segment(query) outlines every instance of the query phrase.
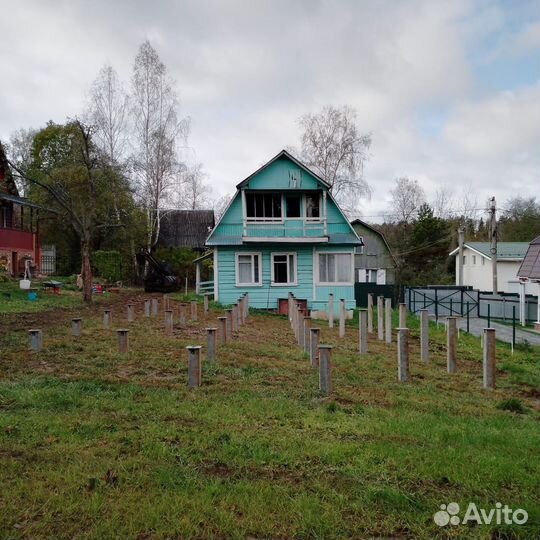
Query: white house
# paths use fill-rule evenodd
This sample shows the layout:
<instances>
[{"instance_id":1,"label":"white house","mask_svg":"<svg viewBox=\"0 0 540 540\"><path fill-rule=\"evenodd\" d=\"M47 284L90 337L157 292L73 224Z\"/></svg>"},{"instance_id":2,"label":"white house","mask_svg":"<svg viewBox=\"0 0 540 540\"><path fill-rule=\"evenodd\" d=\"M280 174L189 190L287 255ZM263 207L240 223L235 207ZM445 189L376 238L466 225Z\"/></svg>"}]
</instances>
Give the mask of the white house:
<instances>
[{"instance_id":1,"label":"white house","mask_svg":"<svg viewBox=\"0 0 540 540\"><path fill-rule=\"evenodd\" d=\"M537 320L535 324L535 329L540 333L540 235L530 243L524 259L518 272L519 279L523 288L520 297L520 321L525 325L525 300L523 290L534 285L537 289Z\"/></svg>"},{"instance_id":2,"label":"white house","mask_svg":"<svg viewBox=\"0 0 540 540\"><path fill-rule=\"evenodd\" d=\"M463 285L470 286L481 291L492 292L492 262L489 242L465 242L463 250ZM497 242L497 264L498 292L515 293L520 293L520 284L517 274L529 246L528 242ZM537 294L536 288L532 284L527 283L525 294ZM459 273L459 261L456 255L456 285L458 285ZM458 254L460 248L456 248L448 255L453 256Z\"/></svg>"}]
</instances>

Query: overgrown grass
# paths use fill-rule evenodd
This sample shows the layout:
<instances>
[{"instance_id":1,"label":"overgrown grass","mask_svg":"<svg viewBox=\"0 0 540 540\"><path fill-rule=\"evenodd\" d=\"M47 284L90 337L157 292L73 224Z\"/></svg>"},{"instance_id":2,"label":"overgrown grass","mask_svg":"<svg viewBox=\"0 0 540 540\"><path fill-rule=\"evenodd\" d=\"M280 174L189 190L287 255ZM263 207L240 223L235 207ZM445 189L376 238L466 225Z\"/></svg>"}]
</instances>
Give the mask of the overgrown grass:
<instances>
[{"instance_id":1,"label":"overgrown grass","mask_svg":"<svg viewBox=\"0 0 540 540\"><path fill-rule=\"evenodd\" d=\"M540 534L540 470L538 462L538 350L512 352L498 343L497 390L481 390L481 352L478 339L461 334L458 350L458 373L451 376L445 372L444 328L432 327L431 362L425 366L419 362L416 320L411 316L411 383L399 384L396 379L395 344L387 345L370 336L370 355L361 358L356 352L356 332L351 323L343 341L321 321L322 341L333 345L334 394L327 399L318 393L317 375L296 345L286 318L255 313L233 343L219 349L218 363L203 365L203 386L191 391L186 388L186 344L205 344L205 326L215 326L216 309L168 337L163 331L163 319L143 319L139 297L138 319L129 325L131 353L125 358L117 354L115 331L102 329L99 309L85 314L83 337L72 339L66 320L42 319L45 349L37 355L27 352L27 333L22 329L0 334L0 483L0 537L11 538L411 538L538 538ZM438 528L431 516L449 501L491 509L498 502L529 511L528 525L489 525ZM115 327L127 325L122 297L115 299L113 317ZM522 410L500 403L520 402Z\"/></svg>"}]
</instances>

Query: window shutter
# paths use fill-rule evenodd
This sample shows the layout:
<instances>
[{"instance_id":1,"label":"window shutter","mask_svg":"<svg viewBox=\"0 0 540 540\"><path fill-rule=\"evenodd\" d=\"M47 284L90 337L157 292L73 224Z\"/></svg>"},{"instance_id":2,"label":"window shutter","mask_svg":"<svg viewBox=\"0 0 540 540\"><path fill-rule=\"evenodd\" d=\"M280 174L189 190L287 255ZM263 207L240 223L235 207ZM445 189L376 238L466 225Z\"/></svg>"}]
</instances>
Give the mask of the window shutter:
<instances>
[{"instance_id":1,"label":"window shutter","mask_svg":"<svg viewBox=\"0 0 540 540\"><path fill-rule=\"evenodd\" d=\"M378 269L377 272L376 283L379 285L385 285L386 283L386 270L384 269Z\"/></svg>"},{"instance_id":2,"label":"window shutter","mask_svg":"<svg viewBox=\"0 0 540 540\"><path fill-rule=\"evenodd\" d=\"M358 282L361 283L365 283L366 281L366 270L363 268L359 269L358 270Z\"/></svg>"}]
</instances>

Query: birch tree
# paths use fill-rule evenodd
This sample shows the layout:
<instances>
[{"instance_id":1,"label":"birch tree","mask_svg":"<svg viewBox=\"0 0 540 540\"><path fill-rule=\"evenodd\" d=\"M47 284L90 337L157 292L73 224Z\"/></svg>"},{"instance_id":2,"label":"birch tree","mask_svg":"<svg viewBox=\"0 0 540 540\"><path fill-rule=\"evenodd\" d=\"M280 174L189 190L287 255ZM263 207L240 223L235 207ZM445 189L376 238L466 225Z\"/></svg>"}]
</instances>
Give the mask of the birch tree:
<instances>
[{"instance_id":1,"label":"birch tree","mask_svg":"<svg viewBox=\"0 0 540 540\"><path fill-rule=\"evenodd\" d=\"M94 137L96 144L107 157L112 165L119 165L125 153L127 139L128 97L120 80L117 73L111 65L104 65L91 86L88 115L88 122L95 127Z\"/></svg>"},{"instance_id":2,"label":"birch tree","mask_svg":"<svg viewBox=\"0 0 540 540\"><path fill-rule=\"evenodd\" d=\"M186 139L189 129L189 119L178 119L178 98L166 68L149 41L144 41L140 47L135 60L132 77L131 114L134 136L134 152L131 160L135 190L139 203L146 213L147 231L146 247L150 252L156 244L159 236L163 207L167 200L171 198L174 188L180 189L182 167L178 159L177 147L180 140Z\"/></svg>"},{"instance_id":3,"label":"birch tree","mask_svg":"<svg viewBox=\"0 0 540 540\"><path fill-rule=\"evenodd\" d=\"M193 210L200 209L210 204L211 186L205 182L206 175L203 170L202 164L201 163L188 167L183 176L183 199L182 204L185 208Z\"/></svg>"},{"instance_id":4,"label":"birch tree","mask_svg":"<svg viewBox=\"0 0 540 540\"><path fill-rule=\"evenodd\" d=\"M346 106L339 108L328 106L316 114L308 114L300 118L300 125L303 130L301 141L301 156L304 162L310 167L330 185L330 191L337 200L350 206L354 206L358 198L370 195L370 188L363 174L365 164L371 143L371 135L361 133L357 124L356 111Z\"/></svg>"},{"instance_id":5,"label":"birch tree","mask_svg":"<svg viewBox=\"0 0 540 540\"><path fill-rule=\"evenodd\" d=\"M392 211L391 216L397 218L396 220L400 222L409 222L413 221L420 207L425 201L425 192L416 179L410 179L406 177L395 178L395 187L390 191L392 198Z\"/></svg>"}]
</instances>

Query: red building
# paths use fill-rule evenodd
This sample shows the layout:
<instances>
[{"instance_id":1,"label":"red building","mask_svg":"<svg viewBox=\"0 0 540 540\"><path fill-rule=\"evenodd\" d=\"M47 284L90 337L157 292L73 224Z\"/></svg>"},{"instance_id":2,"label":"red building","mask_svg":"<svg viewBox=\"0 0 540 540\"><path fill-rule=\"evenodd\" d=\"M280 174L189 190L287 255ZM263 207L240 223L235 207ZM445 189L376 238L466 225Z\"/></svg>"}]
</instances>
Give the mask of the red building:
<instances>
[{"instance_id":1,"label":"red building","mask_svg":"<svg viewBox=\"0 0 540 540\"><path fill-rule=\"evenodd\" d=\"M9 167L3 148L0 142L0 269L8 272L13 276L18 276L24 274L25 264L28 259L34 272L39 271L41 252L38 227L40 207L24 198L20 197Z\"/></svg>"}]
</instances>

